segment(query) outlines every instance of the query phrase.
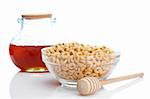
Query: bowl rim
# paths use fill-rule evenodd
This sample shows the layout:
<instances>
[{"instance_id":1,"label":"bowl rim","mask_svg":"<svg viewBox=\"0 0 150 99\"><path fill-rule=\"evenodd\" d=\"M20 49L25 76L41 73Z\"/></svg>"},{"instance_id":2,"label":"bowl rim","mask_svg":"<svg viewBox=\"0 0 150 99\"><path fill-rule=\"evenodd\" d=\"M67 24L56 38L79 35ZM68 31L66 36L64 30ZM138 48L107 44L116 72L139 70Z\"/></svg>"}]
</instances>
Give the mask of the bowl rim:
<instances>
[{"instance_id":1,"label":"bowl rim","mask_svg":"<svg viewBox=\"0 0 150 99\"><path fill-rule=\"evenodd\" d=\"M44 51L50 48L51 47L45 47L41 49L41 53L44 54Z\"/></svg>"},{"instance_id":2,"label":"bowl rim","mask_svg":"<svg viewBox=\"0 0 150 99\"><path fill-rule=\"evenodd\" d=\"M119 52L121 51L114 51L114 54L115 58L114 56L115 60L112 62L110 62L103 65L101 66L107 65L111 65L116 63L119 62L121 53ZM42 48L41 51L42 57L48 57L44 51L50 48L51 47L44 47L46 48ZM42 62L47 63L53 65L59 65L61 64L57 64L49 61L44 61ZM43 58L42 59L43 61Z\"/></svg>"},{"instance_id":3,"label":"bowl rim","mask_svg":"<svg viewBox=\"0 0 150 99\"><path fill-rule=\"evenodd\" d=\"M41 53L45 55L45 52L44 51L52 47L46 47L41 49ZM121 53L120 51L114 51L116 57L120 57Z\"/></svg>"}]
</instances>

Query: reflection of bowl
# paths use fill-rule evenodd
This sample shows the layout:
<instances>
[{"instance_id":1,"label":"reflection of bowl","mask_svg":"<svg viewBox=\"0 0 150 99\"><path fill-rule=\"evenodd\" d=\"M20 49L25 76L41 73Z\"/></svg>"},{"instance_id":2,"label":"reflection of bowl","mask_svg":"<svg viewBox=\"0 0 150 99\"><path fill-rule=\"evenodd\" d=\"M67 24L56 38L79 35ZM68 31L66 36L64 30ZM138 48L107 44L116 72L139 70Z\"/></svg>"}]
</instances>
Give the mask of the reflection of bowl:
<instances>
[{"instance_id":1,"label":"reflection of bowl","mask_svg":"<svg viewBox=\"0 0 150 99\"><path fill-rule=\"evenodd\" d=\"M120 54L118 53L113 53L112 55L108 56L108 61L106 58L105 62L102 58L96 56L80 57L79 57L80 58L75 60L77 61L73 60L78 57L73 56L71 56L67 57L67 61L65 61L63 57L60 56L59 59L59 63L55 61L46 54L46 52L49 48L48 46L47 48L43 48L41 52L42 52L42 59L45 64L50 72L51 72L54 77L60 81L63 85L70 86L76 85L76 81L84 77L89 76L96 77L100 79L105 79L111 72L113 68L113 66L114 68L119 60L120 56Z\"/></svg>"}]
</instances>

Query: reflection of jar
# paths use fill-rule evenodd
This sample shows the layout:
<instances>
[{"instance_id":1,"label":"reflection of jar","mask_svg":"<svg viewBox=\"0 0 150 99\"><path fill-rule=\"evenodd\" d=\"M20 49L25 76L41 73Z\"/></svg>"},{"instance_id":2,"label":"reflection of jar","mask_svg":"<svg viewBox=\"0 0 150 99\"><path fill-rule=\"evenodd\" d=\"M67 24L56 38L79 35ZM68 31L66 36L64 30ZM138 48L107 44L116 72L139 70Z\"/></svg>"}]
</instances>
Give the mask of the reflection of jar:
<instances>
[{"instance_id":1,"label":"reflection of jar","mask_svg":"<svg viewBox=\"0 0 150 99\"><path fill-rule=\"evenodd\" d=\"M12 99L50 99L47 97L50 97L54 95L55 93L56 95L55 91L59 86L60 88L60 83L56 80L53 79L50 73L24 73L20 72L16 74L12 79L10 83L10 89L9 87L10 91L9 90L11 98ZM58 91L57 93L59 93Z\"/></svg>"},{"instance_id":2,"label":"reflection of jar","mask_svg":"<svg viewBox=\"0 0 150 99\"><path fill-rule=\"evenodd\" d=\"M21 30L19 34L13 38L10 44L10 48L9 49L11 58L15 65L21 69L21 71L30 72L43 72L48 71L46 67L42 61L41 58L41 49L45 47L47 47L53 45L50 38L49 34L51 33L51 25L54 20L52 22L51 17L53 15L49 14L42 14L38 15L22 15L22 18L20 18L19 17L18 22L21 23Z\"/></svg>"}]
</instances>

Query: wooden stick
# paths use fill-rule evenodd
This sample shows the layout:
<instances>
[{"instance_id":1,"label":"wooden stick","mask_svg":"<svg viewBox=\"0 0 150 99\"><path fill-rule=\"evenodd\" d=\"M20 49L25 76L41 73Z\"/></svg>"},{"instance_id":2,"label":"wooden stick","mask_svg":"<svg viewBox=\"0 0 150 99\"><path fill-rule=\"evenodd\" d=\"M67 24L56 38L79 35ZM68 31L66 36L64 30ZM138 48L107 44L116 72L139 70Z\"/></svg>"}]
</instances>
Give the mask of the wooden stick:
<instances>
[{"instance_id":1,"label":"wooden stick","mask_svg":"<svg viewBox=\"0 0 150 99\"><path fill-rule=\"evenodd\" d=\"M22 15L22 19L23 18L30 20L35 19L47 18L51 18L52 16L52 14L25 14L27 15Z\"/></svg>"},{"instance_id":2,"label":"wooden stick","mask_svg":"<svg viewBox=\"0 0 150 99\"><path fill-rule=\"evenodd\" d=\"M128 76L123 76L115 78L108 79L106 80L102 80L100 81L102 85L109 84L109 83L113 83L121 81L130 79L138 77L143 77L144 75L144 73L135 73L137 74L126 75Z\"/></svg>"},{"instance_id":3,"label":"wooden stick","mask_svg":"<svg viewBox=\"0 0 150 99\"><path fill-rule=\"evenodd\" d=\"M118 77L105 80L99 80L98 78L92 77L86 77L81 79L77 81L77 89L80 95L87 95L94 94L98 89L102 88L103 85L112 83L121 81L130 79L139 77L143 77L144 73L135 73L137 74L133 74L125 76Z\"/></svg>"}]
</instances>

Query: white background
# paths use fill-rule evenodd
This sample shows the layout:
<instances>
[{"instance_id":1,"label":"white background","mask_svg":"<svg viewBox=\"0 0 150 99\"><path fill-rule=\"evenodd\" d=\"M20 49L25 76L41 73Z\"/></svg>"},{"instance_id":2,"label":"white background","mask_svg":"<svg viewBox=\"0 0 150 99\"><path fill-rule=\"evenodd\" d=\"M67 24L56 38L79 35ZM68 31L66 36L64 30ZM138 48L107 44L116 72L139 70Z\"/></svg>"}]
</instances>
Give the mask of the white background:
<instances>
[{"instance_id":1,"label":"white background","mask_svg":"<svg viewBox=\"0 0 150 99\"><path fill-rule=\"evenodd\" d=\"M58 35L64 39L66 37L70 37L76 40L83 42L108 46L112 48L121 52L121 59L119 63L111 76L111 77L133 73L141 71L145 73L144 80L133 86L115 94L110 97L112 99L118 99L123 98L121 99L134 98L138 99L145 98L150 98L148 94L150 91L150 79L149 75L150 65L149 58L150 60L150 35L149 31L150 27L150 19L149 8L150 4L149 0L2 0L0 2L0 62L0 99L11 99L9 90L11 81L14 76L19 70L11 61L9 56L9 52L8 50L10 41L14 35L18 33L19 29L19 25L16 20L21 14L30 13L43 13L52 12L57 19L56 28L60 31L61 35ZM121 84L119 83L106 86L107 90L113 89ZM92 97L99 98L103 97L98 94ZM48 36L51 37L50 35L55 35L52 33ZM107 96L102 98L107 99ZM75 97L77 95L72 95ZM40 99L45 99L44 97ZM64 92L65 95L65 89Z\"/></svg>"}]
</instances>

